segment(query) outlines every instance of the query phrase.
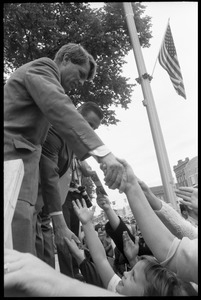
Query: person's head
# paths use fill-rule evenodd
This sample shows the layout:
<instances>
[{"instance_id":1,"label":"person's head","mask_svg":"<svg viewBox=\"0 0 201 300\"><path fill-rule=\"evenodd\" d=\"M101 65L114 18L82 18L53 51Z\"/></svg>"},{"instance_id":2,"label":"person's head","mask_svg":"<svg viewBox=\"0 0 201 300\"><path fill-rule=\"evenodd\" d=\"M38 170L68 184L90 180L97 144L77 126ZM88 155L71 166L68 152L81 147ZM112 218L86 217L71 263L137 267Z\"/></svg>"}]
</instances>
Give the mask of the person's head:
<instances>
[{"instance_id":1,"label":"person's head","mask_svg":"<svg viewBox=\"0 0 201 300\"><path fill-rule=\"evenodd\" d=\"M124 272L124 275L118 285L116 289L119 294L130 296L189 296L197 294L195 290L189 282L189 284L181 280L171 271L164 267L152 256L140 256L138 261L132 269L128 272Z\"/></svg>"},{"instance_id":2,"label":"person's head","mask_svg":"<svg viewBox=\"0 0 201 300\"><path fill-rule=\"evenodd\" d=\"M188 219L188 213L187 206L184 204L180 203L180 207L181 215L184 217L182 218Z\"/></svg>"},{"instance_id":3,"label":"person's head","mask_svg":"<svg viewBox=\"0 0 201 300\"><path fill-rule=\"evenodd\" d=\"M99 239L103 242L105 240L106 236L106 231L104 230L98 230L98 235Z\"/></svg>"},{"instance_id":4,"label":"person's head","mask_svg":"<svg viewBox=\"0 0 201 300\"><path fill-rule=\"evenodd\" d=\"M86 80L93 80L96 73L96 63L92 56L79 44L71 43L62 46L55 55L54 60L58 67L60 71L61 80L61 84L66 92L73 88L77 88L79 84L83 85Z\"/></svg>"},{"instance_id":5,"label":"person's head","mask_svg":"<svg viewBox=\"0 0 201 300\"><path fill-rule=\"evenodd\" d=\"M95 131L100 125L103 118L103 113L99 106L94 102L88 101L81 105L78 109L79 112L89 124Z\"/></svg>"}]
</instances>

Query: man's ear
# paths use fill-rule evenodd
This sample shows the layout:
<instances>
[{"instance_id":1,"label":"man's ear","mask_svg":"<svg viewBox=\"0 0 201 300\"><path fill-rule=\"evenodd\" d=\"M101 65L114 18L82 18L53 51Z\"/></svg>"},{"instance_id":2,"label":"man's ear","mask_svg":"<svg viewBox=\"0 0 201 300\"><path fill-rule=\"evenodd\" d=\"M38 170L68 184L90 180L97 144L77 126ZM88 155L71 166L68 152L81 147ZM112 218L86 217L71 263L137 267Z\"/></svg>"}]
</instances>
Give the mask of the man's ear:
<instances>
[{"instance_id":1,"label":"man's ear","mask_svg":"<svg viewBox=\"0 0 201 300\"><path fill-rule=\"evenodd\" d=\"M67 53L65 53L63 57L63 64L66 65L69 61L70 63L70 60Z\"/></svg>"}]
</instances>

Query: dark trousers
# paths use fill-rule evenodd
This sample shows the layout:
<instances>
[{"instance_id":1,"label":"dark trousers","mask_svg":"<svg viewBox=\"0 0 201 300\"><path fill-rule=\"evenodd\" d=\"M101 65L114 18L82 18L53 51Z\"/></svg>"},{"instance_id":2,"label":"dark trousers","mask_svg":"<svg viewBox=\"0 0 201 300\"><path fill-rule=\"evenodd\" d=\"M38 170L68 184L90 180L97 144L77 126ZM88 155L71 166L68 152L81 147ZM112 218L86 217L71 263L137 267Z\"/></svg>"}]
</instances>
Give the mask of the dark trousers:
<instances>
[{"instance_id":1,"label":"dark trousers","mask_svg":"<svg viewBox=\"0 0 201 300\"><path fill-rule=\"evenodd\" d=\"M74 211L72 204L72 200L79 199L81 198L80 194L75 192L68 192L65 202L62 207L63 211L64 218L69 229L77 236L78 236L79 232L79 220ZM58 258L59 262L60 272L71 277L75 277L75 275L79 273L79 268L77 263L75 259L71 256L70 252L68 257L58 250Z\"/></svg>"},{"instance_id":2,"label":"dark trousers","mask_svg":"<svg viewBox=\"0 0 201 300\"><path fill-rule=\"evenodd\" d=\"M55 268L55 255L54 251L53 234L53 229L50 223L52 221L51 220L50 216L42 212L41 212L37 214L36 231L36 247L37 257L38 257L45 262L54 268Z\"/></svg>"},{"instance_id":3,"label":"dark trousers","mask_svg":"<svg viewBox=\"0 0 201 300\"><path fill-rule=\"evenodd\" d=\"M18 199L16 204L15 211L13 216L12 225L13 250L14 249L21 252L28 252L34 254L32 255L36 255L35 242L35 230L36 218L34 213L35 211L35 207L28 202Z\"/></svg>"}]
</instances>

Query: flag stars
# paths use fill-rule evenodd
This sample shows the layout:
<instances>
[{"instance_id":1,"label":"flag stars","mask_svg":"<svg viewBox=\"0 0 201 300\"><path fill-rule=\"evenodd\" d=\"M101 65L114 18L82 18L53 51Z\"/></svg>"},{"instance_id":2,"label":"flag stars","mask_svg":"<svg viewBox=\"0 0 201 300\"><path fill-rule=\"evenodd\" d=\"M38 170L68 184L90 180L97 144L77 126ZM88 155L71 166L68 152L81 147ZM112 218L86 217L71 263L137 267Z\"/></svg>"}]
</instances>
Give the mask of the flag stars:
<instances>
[{"instance_id":1,"label":"flag stars","mask_svg":"<svg viewBox=\"0 0 201 300\"><path fill-rule=\"evenodd\" d=\"M169 24L167 30L165 37L165 44L168 51L171 57L175 57L173 56L176 55L176 50L174 44L174 43L171 32Z\"/></svg>"}]
</instances>

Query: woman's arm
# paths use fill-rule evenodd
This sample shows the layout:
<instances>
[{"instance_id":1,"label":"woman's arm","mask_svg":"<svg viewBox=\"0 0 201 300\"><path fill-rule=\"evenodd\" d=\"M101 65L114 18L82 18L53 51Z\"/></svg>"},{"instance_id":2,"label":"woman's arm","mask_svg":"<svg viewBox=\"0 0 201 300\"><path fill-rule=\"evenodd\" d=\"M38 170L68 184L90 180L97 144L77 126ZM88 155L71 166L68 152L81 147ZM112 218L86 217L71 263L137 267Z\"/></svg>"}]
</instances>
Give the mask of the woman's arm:
<instances>
[{"instance_id":1,"label":"woman's arm","mask_svg":"<svg viewBox=\"0 0 201 300\"><path fill-rule=\"evenodd\" d=\"M82 224L85 235L87 245L89 249L91 255L94 262L105 287L106 289L108 286L108 284L110 280L114 275L115 273L110 265L109 261L107 259L106 255L105 250L97 234L91 221L92 218L94 213L95 207L92 207L92 210L88 209L86 205L86 203L84 199L82 199L82 206L80 202L81 201L72 201L72 202L75 212Z\"/></svg>"},{"instance_id":2,"label":"woman's arm","mask_svg":"<svg viewBox=\"0 0 201 300\"><path fill-rule=\"evenodd\" d=\"M164 224L171 232L174 235L180 239L185 236L191 238L189 239L193 239L197 237L197 228L194 226L188 221L183 218L175 209L165 202L156 197L148 186L143 182L138 180L138 182L144 193L152 208L160 219Z\"/></svg>"},{"instance_id":3,"label":"woman's arm","mask_svg":"<svg viewBox=\"0 0 201 300\"><path fill-rule=\"evenodd\" d=\"M120 160L123 164L126 170L127 178L127 183L125 191L127 197L132 211L135 216L136 221L140 228L140 230L144 239L156 258L160 261L164 261L166 258L171 245L175 237L166 227L160 220L156 215L148 202L141 188L135 175L134 174L132 169L126 161Z\"/></svg>"},{"instance_id":4,"label":"woman's arm","mask_svg":"<svg viewBox=\"0 0 201 300\"><path fill-rule=\"evenodd\" d=\"M123 233L123 237L124 253L126 256L128 261L131 268L137 263L137 258L139 251L139 236L136 235L135 238L135 242L132 241L127 231L124 231Z\"/></svg>"},{"instance_id":5,"label":"woman's arm","mask_svg":"<svg viewBox=\"0 0 201 300\"><path fill-rule=\"evenodd\" d=\"M144 193L147 199L153 210L160 210L162 207L162 203L160 199L156 197L148 186L142 181L138 179L138 182Z\"/></svg>"},{"instance_id":6,"label":"woman's arm","mask_svg":"<svg viewBox=\"0 0 201 300\"><path fill-rule=\"evenodd\" d=\"M113 230L117 230L116 229L119 225L120 221L119 218L115 212L112 208L110 204L109 198L106 196L100 193L97 194L97 200L96 198L97 203L101 209L103 209L108 219Z\"/></svg>"},{"instance_id":7,"label":"woman's arm","mask_svg":"<svg viewBox=\"0 0 201 300\"><path fill-rule=\"evenodd\" d=\"M103 287L103 284L99 275L93 262L87 259L86 258L83 249L79 248L73 239L70 240L70 239L65 238L65 240L71 253L76 260L83 276L86 282L92 284L102 287Z\"/></svg>"}]
</instances>

